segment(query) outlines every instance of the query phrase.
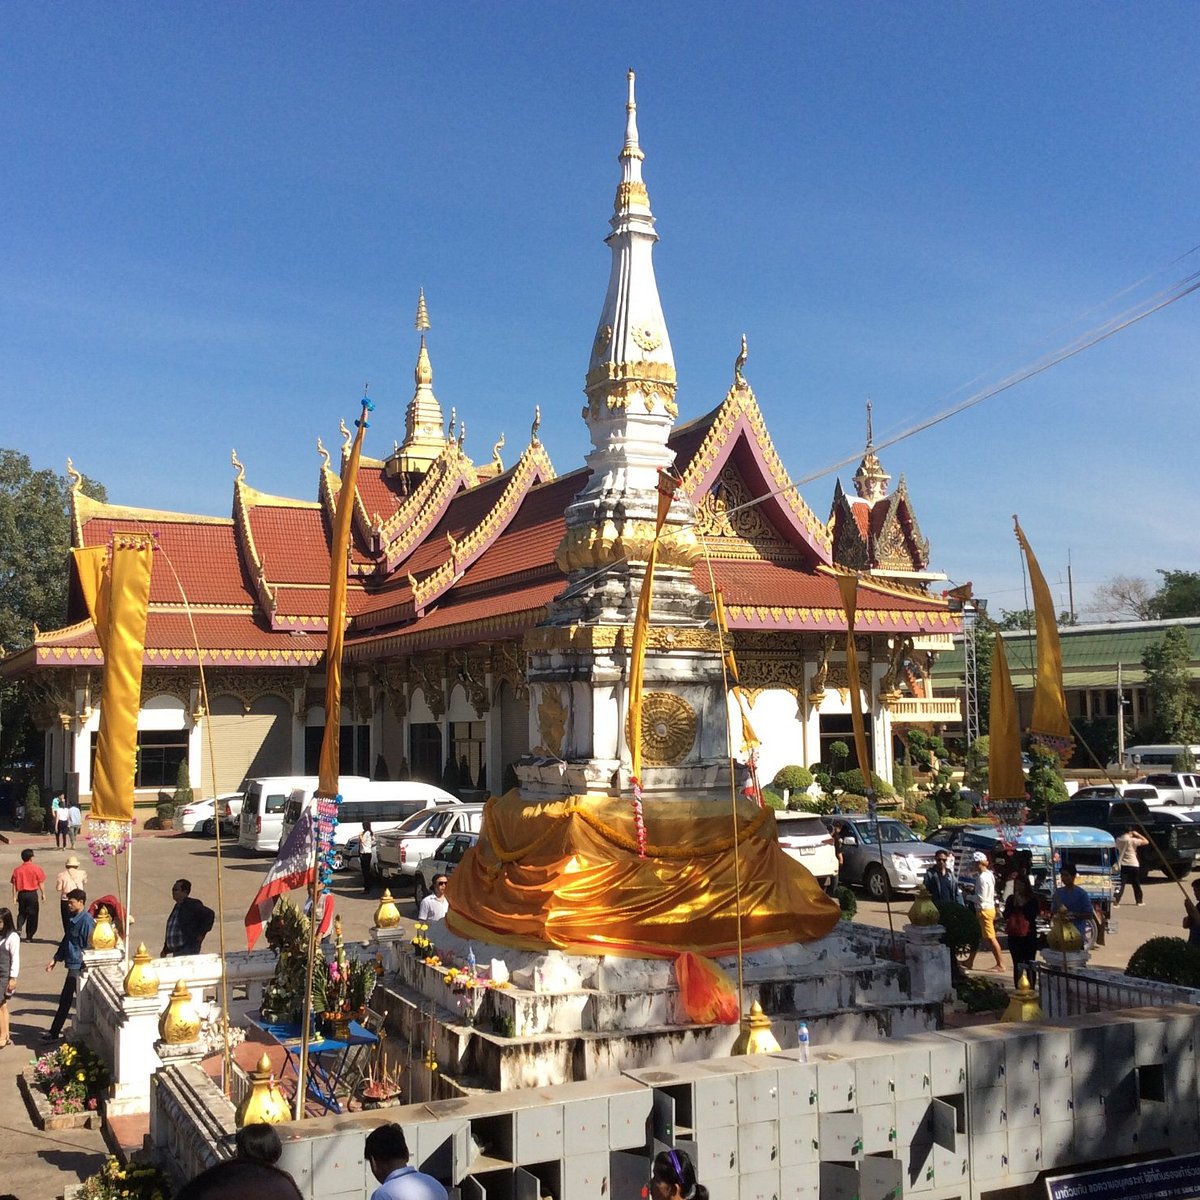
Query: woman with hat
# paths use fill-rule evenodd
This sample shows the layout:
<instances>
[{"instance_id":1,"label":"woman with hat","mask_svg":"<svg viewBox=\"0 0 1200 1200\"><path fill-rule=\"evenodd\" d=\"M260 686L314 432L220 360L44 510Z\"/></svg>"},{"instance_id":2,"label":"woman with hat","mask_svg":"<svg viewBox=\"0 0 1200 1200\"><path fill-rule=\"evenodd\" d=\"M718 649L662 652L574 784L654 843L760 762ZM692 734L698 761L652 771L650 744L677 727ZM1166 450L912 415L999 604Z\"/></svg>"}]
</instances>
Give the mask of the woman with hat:
<instances>
[{"instance_id":1,"label":"woman with hat","mask_svg":"<svg viewBox=\"0 0 1200 1200\"><path fill-rule=\"evenodd\" d=\"M996 974L1005 970L1001 948L995 932L996 904L996 890L995 877L990 868L987 855L981 851L977 851L971 856L977 870L975 886L975 903L981 931L980 945L986 943L994 954L996 966L989 969ZM973 969L977 946L967 963L967 970Z\"/></svg>"},{"instance_id":2,"label":"woman with hat","mask_svg":"<svg viewBox=\"0 0 1200 1200\"><path fill-rule=\"evenodd\" d=\"M87 873L80 866L79 858L73 853L67 857L64 869L56 877L56 888L60 898L60 905L64 934L68 931L68 927L73 915L68 907L66 896L75 889L86 891Z\"/></svg>"}]
</instances>

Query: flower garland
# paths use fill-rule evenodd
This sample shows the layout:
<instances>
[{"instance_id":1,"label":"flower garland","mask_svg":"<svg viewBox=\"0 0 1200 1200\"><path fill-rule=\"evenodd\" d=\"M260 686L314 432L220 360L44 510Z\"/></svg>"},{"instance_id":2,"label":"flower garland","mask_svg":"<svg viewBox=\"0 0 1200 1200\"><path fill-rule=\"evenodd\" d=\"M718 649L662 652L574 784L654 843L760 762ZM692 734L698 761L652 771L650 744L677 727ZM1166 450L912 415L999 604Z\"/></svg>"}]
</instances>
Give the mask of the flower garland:
<instances>
[{"instance_id":1,"label":"flower garland","mask_svg":"<svg viewBox=\"0 0 1200 1200\"><path fill-rule=\"evenodd\" d=\"M133 826L136 822L136 818L126 821L93 818L89 816L85 841L93 861L98 866L106 866L107 859L123 853L133 840Z\"/></svg>"},{"instance_id":2,"label":"flower garland","mask_svg":"<svg viewBox=\"0 0 1200 1200\"><path fill-rule=\"evenodd\" d=\"M642 790L639 778L631 775L632 798L631 805L633 812L636 835L638 856L642 859L646 859L647 836L645 826L642 802Z\"/></svg>"},{"instance_id":3,"label":"flower garland","mask_svg":"<svg viewBox=\"0 0 1200 1200\"><path fill-rule=\"evenodd\" d=\"M333 867L335 855L334 841L339 823L339 810L343 797L339 794L334 797L317 796L316 801L316 824L318 871L321 887L328 889L333 882Z\"/></svg>"}]
</instances>

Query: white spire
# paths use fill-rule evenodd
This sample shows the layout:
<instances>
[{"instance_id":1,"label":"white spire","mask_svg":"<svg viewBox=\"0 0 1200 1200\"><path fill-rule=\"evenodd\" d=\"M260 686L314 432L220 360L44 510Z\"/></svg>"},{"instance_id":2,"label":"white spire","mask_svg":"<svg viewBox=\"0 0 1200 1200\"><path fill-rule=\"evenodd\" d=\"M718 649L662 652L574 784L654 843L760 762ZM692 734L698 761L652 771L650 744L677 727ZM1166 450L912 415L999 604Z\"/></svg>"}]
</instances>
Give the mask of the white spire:
<instances>
[{"instance_id":1,"label":"white spire","mask_svg":"<svg viewBox=\"0 0 1200 1200\"><path fill-rule=\"evenodd\" d=\"M616 193L610 234L606 239L612 253L611 278L593 346L585 390L589 398L589 424L620 407L632 417L640 412L658 412L672 419L676 415L674 362L652 265L652 249L657 236L642 173L643 154L636 125L635 72L629 70L625 139L619 158L623 174Z\"/></svg>"}]
</instances>

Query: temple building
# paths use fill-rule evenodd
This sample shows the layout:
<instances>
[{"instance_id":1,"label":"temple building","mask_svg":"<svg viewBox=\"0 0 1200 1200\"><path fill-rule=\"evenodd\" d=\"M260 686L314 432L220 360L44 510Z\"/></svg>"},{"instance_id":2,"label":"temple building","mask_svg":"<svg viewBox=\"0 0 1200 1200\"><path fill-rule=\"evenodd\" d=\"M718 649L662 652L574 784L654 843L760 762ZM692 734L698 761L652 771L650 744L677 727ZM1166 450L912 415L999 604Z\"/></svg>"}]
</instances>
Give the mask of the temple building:
<instances>
[{"instance_id":1,"label":"temple building","mask_svg":"<svg viewBox=\"0 0 1200 1200\"><path fill-rule=\"evenodd\" d=\"M850 703L844 651L845 623L833 567L860 573L858 623L860 678L873 770L888 778L905 727L958 724L959 701L931 695L931 659L951 644L960 619L930 586L937 580L903 480L892 495L869 433L852 498L837 484L830 519L821 521L790 483L746 374L745 338L724 398L704 415L680 421L674 358L651 262L656 228L644 179L631 72L619 182L610 227L611 277L588 358L583 415L593 445L584 464L559 476L539 438L539 410L524 444L506 466L503 434L482 466L466 453L466 421L436 398L425 294L419 298L414 392L390 455L363 460L354 497L341 739L344 773L440 779L447 761L465 765L464 785L496 792L518 777L530 789L621 787L629 772L624 710L629 636L653 531L660 472L677 477L659 560L646 679L652 696L644 758L669 788L714 781L728 758L727 723L741 720L724 695L712 618L714 582L720 590L768 781L783 764L817 762L829 740L850 740ZM255 490L235 452L231 516L216 518L102 504L84 496L73 473L72 526L76 546L103 545L119 532L150 533L157 538L139 725L138 789L149 794L174 786L179 763L186 760L197 795L233 791L247 775L314 773L324 724L324 667L330 536L342 478L319 439L315 500L284 498ZM36 690L47 741L47 784L88 795L99 719L102 656L76 579L72 579L66 627L36 633L32 645L0 663L0 670ZM352 439L342 424L342 461Z\"/></svg>"}]
</instances>

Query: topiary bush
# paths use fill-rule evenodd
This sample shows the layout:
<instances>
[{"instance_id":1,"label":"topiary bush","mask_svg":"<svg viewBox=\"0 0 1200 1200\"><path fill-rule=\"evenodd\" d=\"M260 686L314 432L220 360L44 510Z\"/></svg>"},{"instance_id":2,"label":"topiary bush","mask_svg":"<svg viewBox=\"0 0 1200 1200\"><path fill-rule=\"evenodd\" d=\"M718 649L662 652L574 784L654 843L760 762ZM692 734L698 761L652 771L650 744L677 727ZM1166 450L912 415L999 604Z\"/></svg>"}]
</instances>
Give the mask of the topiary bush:
<instances>
[{"instance_id":1,"label":"topiary bush","mask_svg":"<svg viewBox=\"0 0 1200 1200\"><path fill-rule=\"evenodd\" d=\"M1133 951L1126 968L1126 974L1131 977L1200 989L1200 947L1191 945L1181 937L1153 937Z\"/></svg>"},{"instance_id":2,"label":"topiary bush","mask_svg":"<svg viewBox=\"0 0 1200 1200\"><path fill-rule=\"evenodd\" d=\"M813 782L813 774L808 768L798 765L789 765L779 769L772 782L772 786L779 791L787 790L793 792L806 790Z\"/></svg>"},{"instance_id":3,"label":"topiary bush","mask_svg":"<svg viewBox=\"0 0 1200 1200\"><path fill-rule=\"evenodd\" d=\"M867 798L863 795L847 792L842 792L835 797L834 810L849 813L864 813L868 811L868 805Z\"/></svg>"},{"instance_id":4,"label":"topiary bush","mask_svg":"<svg viewBox=\"0 0 1200 1200\"><path fill-rule=\"evenodd\" d=\"M917 833L923 833L929 828L929 820L925 813L918 811L902 811L900 814L900 819Z\"/></svg>"},{"instance_id":5,"label":"topiary bush","mask_svg":"<svg viewBox=\"0 0 1200 1200\"><path fill-rule=\"evenodd\" d=\"M939 923L943 928L942 943L949 946L953 960L966 959L977 950L981 936L981 932L977 913L972 909L953 901L936 902L939 915Z\"/></svg>"},{"instance_id":6,"label":"topiary bush","mask_svg":"<svg viewBox=\"0 0 1200 1200\"><path fill-rule=\"evenodd\" d=\"M42 800L40 786L35 782L31 782L26 790L24 827L27 832L42 833L46 815Z\"/></svg>"},{"instance_id":7,"label":"topiary bush","mask_svg":"<svg viewBox=\"0 0 1200 1200\"><path fill-rule=\"evenodd\" d=\"M852 920L857 911L857 900L852 890L844 885L838 885L833 891L833 898L837 900L841 909L841 920Z\"/></svg>"},{"instance_id":8,"label":"topiary bush","mask_svg":"<svg viewBox=\"0 0 1200 1200\"><path fill-rule=\"evenodd\" d=\"M854 768L841 773L835 781L847 791L861 794L865 792L865 781L861 769ZM872 785L877 798L891 798L896 796L897 791L890 783L877 774L872 773Z\"/></svg>"},{"instance_id":9,"label":"topiary bush","mask_svg":"<svg viewBox=\"0 0 1200 1200\"><path fill-rule=\"evenodd\" d=\"M175 789L171 800L172 810L192 804L193 800L193 790L190 783L190 774L187 760L182 760L178 765Z\"/></svg>"},{"instance_id":10,"label":"topiary bush","mask_svg":"<svg viewBox=\"0 0 1200 1200\"><path fill-rule=\"evenodd\" d=\"M763 803L765 806L775 810L783 810L786 806L781 795L770 788L764 788L761 792Z\"/></svg>"},{"instance_id":11,"label":"topiary bush","mask_svg":"<svg viewBox=\"0 0 1200 1200\"><path fill-rule=\"evenodd\" d=\"M927 799L918 804L915 811L925 818L926 827L932 830L937 828L941 821L941 814L936 804L931 799Z\"/></svg>"}]
</instances>

